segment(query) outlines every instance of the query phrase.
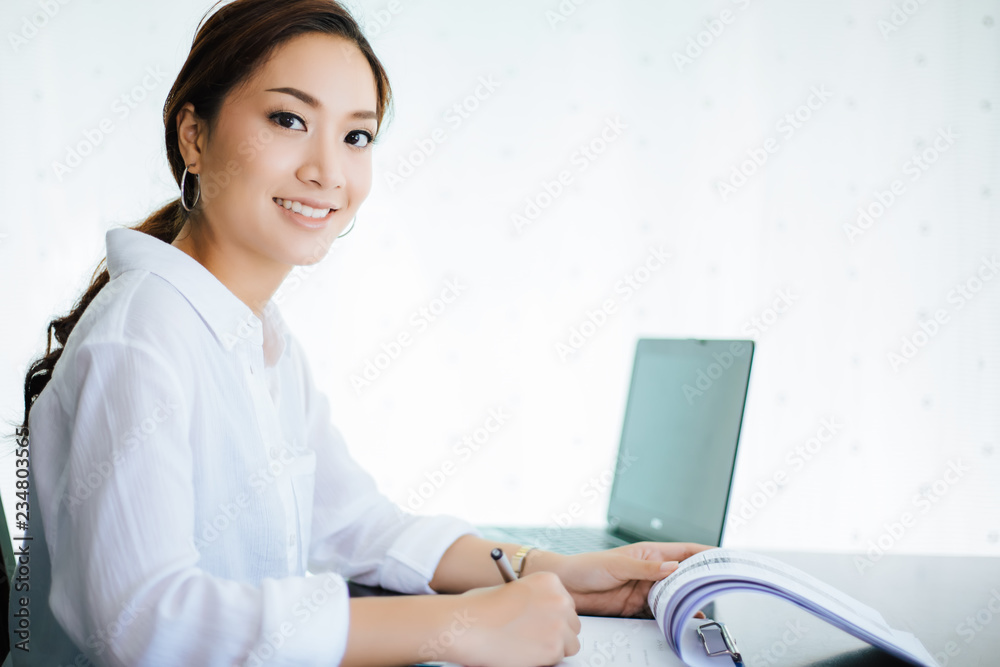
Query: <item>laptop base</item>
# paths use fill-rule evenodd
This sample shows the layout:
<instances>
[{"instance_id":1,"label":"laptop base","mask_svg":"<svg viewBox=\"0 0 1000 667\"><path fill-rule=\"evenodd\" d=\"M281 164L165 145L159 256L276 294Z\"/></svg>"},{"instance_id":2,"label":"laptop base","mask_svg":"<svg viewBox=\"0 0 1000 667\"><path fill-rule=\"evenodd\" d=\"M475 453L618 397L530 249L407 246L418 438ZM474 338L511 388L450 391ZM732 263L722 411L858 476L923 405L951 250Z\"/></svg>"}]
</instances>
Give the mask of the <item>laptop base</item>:
<instances>
[{"instance_id":1,"label":"laptop base","mask_svg":"<svg viewBox=\"0 0 1000 667\"><path fill-rule=\"evenodd\" d=\"M516 526L480 526L479 529L485 539L531 545L549 551L568 555L603 550L625 545L631 542L613 535L602 528L596 527Z\"/></svg>"}]
</instances>

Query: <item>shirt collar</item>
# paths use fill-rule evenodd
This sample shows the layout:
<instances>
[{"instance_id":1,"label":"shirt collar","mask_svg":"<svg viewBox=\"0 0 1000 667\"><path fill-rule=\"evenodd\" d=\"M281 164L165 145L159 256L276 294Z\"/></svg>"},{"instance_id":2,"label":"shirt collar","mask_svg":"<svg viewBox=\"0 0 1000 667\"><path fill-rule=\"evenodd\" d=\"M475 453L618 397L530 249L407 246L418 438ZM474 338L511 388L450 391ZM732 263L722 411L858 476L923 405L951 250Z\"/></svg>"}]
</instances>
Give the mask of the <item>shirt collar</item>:
<instances>
[{"instance_id":1,"label":"shirt collar","mask_svg":"<svg viewBox=\"0 0 1000 667\"><path fill-rule=\"evenodd\" d=\"M224 349L231 351L236 344L245 343L264 348L266 366L273 365L285 350L288 330L276 304L270 299L262 312L263 321L244 303L199 262L181 250L153 236L131 228L116 228L106 231L107 265L111 280L129 270L146 270L161 277L178 290L200 315Z\"/></svg>"}]
</instances>

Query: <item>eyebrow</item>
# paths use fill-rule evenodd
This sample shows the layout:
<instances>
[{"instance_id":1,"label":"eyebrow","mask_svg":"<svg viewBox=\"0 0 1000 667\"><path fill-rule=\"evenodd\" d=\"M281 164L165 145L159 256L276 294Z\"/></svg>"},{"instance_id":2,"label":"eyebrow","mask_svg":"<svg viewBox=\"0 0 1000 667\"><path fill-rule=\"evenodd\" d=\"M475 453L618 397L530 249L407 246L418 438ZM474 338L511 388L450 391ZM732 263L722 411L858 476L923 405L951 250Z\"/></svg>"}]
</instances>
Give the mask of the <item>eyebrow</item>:
<instances>
[{"instance_id":1,"label":"eyebrow","mask_svg":"<svg viewBox=\"0 0 1000 667\"><path fill-rule=\"evenodd\" d=\"M295 97L310 106L316 108L322 106L320 102L314 97L303 91L293 87L279 87L281 88L267 89L270 92L275 92L284 93ZM377 119L377 115L374 111L366 110L359 110L351 113L348 116L353 119Z\"/></svg>"}]
</instances>

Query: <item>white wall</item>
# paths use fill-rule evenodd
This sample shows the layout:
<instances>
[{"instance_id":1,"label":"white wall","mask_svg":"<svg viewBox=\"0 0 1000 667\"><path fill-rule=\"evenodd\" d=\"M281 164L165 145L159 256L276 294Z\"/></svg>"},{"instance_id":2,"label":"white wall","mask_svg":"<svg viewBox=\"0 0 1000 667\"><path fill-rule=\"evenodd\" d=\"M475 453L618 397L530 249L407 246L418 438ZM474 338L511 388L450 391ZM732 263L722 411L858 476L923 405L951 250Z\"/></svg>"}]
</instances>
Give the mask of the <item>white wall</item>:
<instances>
[{"instance_id":1,"label":"white wall","mask_svg":"<svg viewBox=\"0 0 1000 667\"><path fill-rule=\"evenodd\" d=\"M454 513L478 522L549 522L573 501L584 504L583 524L602 521L608 490L595 501L582 488L613 464L636 337L754 337L758 342L733 500L746 519L730 525L730 547L861 551L877 540L894 552L1000 554L1000 276L977 283L977 270L1000 255L1000 1L672 2L606 0L482 3L441 0L352 1L392 79L396 114L375 154L375 187L353 230L315 270L295 272L283 291L282 312L306 347L354 455L375 475L386 494L403 504L448 461L455 469L418 511ZM161 105L208 2L48 1L57 10L31 38L23 20L42 22L44 1L6 0L0 9L1 181L6 212L0 221L0 271L4 311L0 416L19 421L25 365L44 347L45 324L73 304L102 255L105 229L136 222L176 192L162 149ZM579 351L564 360L556 348L608 297L617 309ZM370 385L357 391L350 380L403 332L413 339ZM627 300L614 286L641 266L652 247L670 253L671 259ZM508 422L466 461L455 444L484 424L492 410L503 410ZM112 128L79 166L59 176L54 167L106 118ZM453 278L466 287L426 329L415 321ZM898 196L873 223L850 234L860 207L873 207L897 179ZM767 146L774 152L726 197L718 185ZM835 420L837 432L806 461L794 458L825 421ZM581 159L580 146L595 142L609 122L621 124L594 160ZM520 230L511 218L537 198L550 205ZM541 195L562 170L569 185L552 202ZM396 185L389 176L412 158L422 164ZM912 358L893 364L905 338L919 343ZM754 494L782 472L786 481L770 497ZM886 531L906 513L914 519L898 538ZM686 63L677 57L700 38L706 45ZM937 315L945 322L925 337L920 328ZM473 109L459 124L453 105L466 102ZM772 306L783 294L792 304L776 317ZM4 506L12 507L11 482L5 479ZM422 161L417 145L435 147Z\"/></svg>"}]
</instances>

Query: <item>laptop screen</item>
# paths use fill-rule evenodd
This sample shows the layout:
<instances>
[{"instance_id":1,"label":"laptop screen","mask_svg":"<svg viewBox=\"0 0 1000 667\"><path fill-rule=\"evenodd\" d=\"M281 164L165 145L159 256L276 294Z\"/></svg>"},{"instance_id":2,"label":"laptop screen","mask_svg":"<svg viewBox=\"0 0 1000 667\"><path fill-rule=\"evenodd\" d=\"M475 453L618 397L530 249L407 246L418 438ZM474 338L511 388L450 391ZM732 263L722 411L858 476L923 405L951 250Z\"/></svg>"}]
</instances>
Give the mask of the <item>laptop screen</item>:
<instances>
[{"instance_id":1,"label":"laptop screen","mask_svg":"<svg viewBox=\"0 0 1000 667\"><path fill-rule=\"evenodd\" d=\"M640 339L637 348L608 515L610 527L642 540L692 542L720 546L747 392L754 342L747 340L672 340Z\"/></svg>"}]
</instances>

